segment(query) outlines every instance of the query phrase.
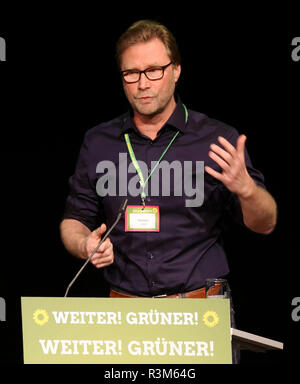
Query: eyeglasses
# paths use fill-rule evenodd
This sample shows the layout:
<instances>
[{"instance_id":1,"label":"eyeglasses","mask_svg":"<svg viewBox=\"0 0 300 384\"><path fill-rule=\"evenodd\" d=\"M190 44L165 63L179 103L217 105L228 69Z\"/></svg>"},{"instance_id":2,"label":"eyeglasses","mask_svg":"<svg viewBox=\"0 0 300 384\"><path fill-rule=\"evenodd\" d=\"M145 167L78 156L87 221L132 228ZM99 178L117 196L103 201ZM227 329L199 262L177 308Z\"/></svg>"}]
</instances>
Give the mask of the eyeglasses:
<instances>
[{"instance_id":1,"label":"eyeglasses","mask_svg":"<svg viewBox=\"0 0 300 384\"><path fill-rule=\"evenodd\" d=\"M169 64L162 66L156 66L148 68L142 71L136 70L127 70L121 71L122 76L125 82L129 84L138 82L140 80L142 72L149 80L153 81L163 79L165 69L173 63L171 61Z\"/></svg>"}]
</instances>

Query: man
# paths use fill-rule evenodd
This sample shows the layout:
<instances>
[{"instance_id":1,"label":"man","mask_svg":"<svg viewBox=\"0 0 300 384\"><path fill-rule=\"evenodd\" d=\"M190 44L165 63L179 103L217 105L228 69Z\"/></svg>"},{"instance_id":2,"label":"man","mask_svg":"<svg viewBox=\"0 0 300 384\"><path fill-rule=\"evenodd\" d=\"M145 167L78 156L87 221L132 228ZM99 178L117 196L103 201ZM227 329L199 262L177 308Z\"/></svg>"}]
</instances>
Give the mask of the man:
<instances>
[{"instance_id":1,"label":"man","mask_svg":"<svg viewBox=\"0 0 300 384\"><path fill-rule=\"evenodd\" d=\"M225 253L221 245L223 222L228 215L254 232L268 234L272 232L276 223L276 203L265 188L262 174L253 167L245 147L246 136L238 134L234 128L200 113L188 110L175 93L175 88L181 72L180 57L175 39L165 26L155 22L144 20L133 24L120 38L117 45L117 59L126 96L132 108L131 112L87 131L80 153L75 172L70 181L70 190L61 227L61 234L64 245L69 252L82 259L87 259L117 215L119 207L125 195L129 200L126 214L90 261L100 269L111 287L111 297L203 297L205 279L224 277L229 271ZM196 195L195 200L191 199L191 191Z\"/></svg>"}]
</instances>

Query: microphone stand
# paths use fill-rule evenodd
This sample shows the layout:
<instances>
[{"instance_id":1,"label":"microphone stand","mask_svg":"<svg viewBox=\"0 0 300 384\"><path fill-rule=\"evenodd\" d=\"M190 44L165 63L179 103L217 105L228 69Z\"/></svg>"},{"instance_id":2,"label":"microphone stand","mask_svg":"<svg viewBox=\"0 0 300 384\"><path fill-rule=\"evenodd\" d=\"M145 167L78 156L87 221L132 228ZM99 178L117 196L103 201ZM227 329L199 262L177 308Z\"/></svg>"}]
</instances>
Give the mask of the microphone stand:
<instances>
[{"instance_id":1,"label":"microphone stand","mask_svg":"<svg viewBox=\"0 0 300 384\"><path fill-rule=\"evenodd\" d=\"M65 298L68 294L70 289L77 279L86 266L102 244L120 220L126 209L128 201L128 199L125 199L122 203L121 207L120 207L118 215L115 221L106 233L97 246L92 252L87 259L83 265L69 284L64 295Z\"/></svg>"}]
</instances>

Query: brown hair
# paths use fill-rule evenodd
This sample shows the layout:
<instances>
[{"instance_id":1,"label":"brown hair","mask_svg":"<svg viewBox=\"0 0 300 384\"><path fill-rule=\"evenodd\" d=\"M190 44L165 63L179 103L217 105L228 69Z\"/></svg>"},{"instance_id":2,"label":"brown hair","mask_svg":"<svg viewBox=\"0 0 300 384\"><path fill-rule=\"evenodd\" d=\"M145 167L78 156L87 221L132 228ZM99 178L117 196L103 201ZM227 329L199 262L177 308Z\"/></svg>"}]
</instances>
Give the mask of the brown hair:
<instances>
[{"instance_id":1,"label":"brown hair","mask_svg":"<svg viewBox=\"0 0 300 384\"><path fill-rule=\"evenodd\" d=\"M162 41L166 48L171 61L175 64L181 64L181 60L180 55L178 48L177 43L172 33L163 25L158 22L151 20L140 20L131 25L120 37L117 43L116 48L116 54L117 64L121 70L121 65L122 55L125 50L131 46L138 43L142 42L146 42L152 39L157 38Z\"/></svg>"}]
</instances>

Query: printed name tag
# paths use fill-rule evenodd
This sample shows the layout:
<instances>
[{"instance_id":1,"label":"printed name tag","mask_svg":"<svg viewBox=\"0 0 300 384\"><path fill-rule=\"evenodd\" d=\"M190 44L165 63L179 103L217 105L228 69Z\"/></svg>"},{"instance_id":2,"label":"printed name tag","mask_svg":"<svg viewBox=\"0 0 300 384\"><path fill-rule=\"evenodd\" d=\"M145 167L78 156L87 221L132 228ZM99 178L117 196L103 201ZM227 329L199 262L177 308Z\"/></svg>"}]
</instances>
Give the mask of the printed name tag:
<instances>
[{"instance_id":1,"label":"printed name tag","mask_svg":"<svg viewBox=\"0 0 300 384\"><path fill-rule=\"evenodd\" d=\"M127 206L125 214L125 231L142 232L160 232L160 221L159 206Z\"/></svg>"}]
</instances>

